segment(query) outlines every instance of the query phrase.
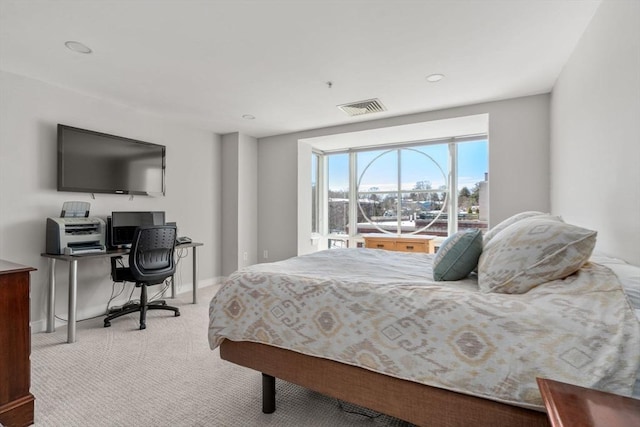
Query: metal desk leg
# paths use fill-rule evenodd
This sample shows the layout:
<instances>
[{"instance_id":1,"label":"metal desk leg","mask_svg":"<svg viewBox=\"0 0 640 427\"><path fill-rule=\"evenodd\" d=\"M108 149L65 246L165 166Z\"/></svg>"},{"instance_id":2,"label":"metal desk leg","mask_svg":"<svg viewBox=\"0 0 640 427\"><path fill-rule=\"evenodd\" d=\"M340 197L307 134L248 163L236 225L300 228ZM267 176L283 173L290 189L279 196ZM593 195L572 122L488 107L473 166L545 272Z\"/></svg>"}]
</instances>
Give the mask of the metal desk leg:
<instances>
[{"instance_id":1,"label":"metal desk leg","mask_svg":"<svg viewBox=\"0 0 640 427\"><path fill-rule=\"evenodd\" d=\"M77 296L77 260L71 260L69 263L69 292L68 315L68 336L67 343L75 343L76 327Z\"/></svg>"},{"instance_id":2,"label":"metal desk leg","mask_svg":"<svg viewBox=\"0 0 640 427\"><path fill-rule=\"evenodd\" d=\"M171 278L171 298L174 299L176 294L175 293L175 275L172 275Z\"/></svg>"},{"instance_id":3,"label":"metal desk leg","mask_svg":"<svg viewBox=\"0 0 640 427\"><path fill-rule=\"evenodd\" d=\"M192 250L193 248L192 258L193 256L192 263L193 269L192 273L193 289L193 304L197 304L197 294L198 282L198 278L197 251L197 247L193 246Z\"/></svg>"},{"instance_id":4,"label":"metal desk leg","mask_svg":"<svg viewBox=\"0 0 640 427\"><path fill-rule=\"evenodd\" d=\"M48 280L49 284L48 295L47 322L47 328L46 330L48 333L55 332L55 268L56 260L53 258L49 258L49 276Z\"/></svg>"}]
</instances>

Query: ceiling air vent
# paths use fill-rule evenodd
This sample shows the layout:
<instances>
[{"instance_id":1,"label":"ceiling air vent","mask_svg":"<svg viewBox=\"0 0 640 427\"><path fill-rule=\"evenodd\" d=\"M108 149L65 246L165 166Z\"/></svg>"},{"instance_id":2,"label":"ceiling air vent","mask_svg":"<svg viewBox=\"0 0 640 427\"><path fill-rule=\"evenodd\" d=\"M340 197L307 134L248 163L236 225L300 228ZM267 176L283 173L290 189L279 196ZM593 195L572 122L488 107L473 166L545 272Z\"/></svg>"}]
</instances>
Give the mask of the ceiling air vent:
<instances>
[{"instance_id":1,"label":"ceiling air vent","mask_svg":"<svg viewBox=\"0 0 640 427\"><path fill-rule=\"evenodd\" d=\"M371 99L369 100L361 101L353 103L338 105L337 107L348 115L351 116L355 116L379 112L386 111L386 109L382 103L377 99Z\"/></svg>"}]
</instances>

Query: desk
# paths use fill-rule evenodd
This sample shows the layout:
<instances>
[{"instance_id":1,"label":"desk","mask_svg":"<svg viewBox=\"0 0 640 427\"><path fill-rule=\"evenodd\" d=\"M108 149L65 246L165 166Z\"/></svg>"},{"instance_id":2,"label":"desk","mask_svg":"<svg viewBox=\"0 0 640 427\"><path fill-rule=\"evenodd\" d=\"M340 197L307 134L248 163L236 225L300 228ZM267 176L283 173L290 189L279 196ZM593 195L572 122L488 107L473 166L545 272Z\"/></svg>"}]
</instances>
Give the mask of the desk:
<instances>
[{"instance_id":1,"label":"desk","mask_svg":"<svg viewBox=\"0 0 640 427\"><path fill-rule=\"evenodd\" d=\"M71 343L75 342L76 328L77 298L77 274L78 262L90 259L103 258L110 258L129 254L129 249L117 249L104 252L89 253L78 255L56 255L43 253L40 255L49 259L49 274L48 283L49 287L47 315L47 332L55 332L55 270L56 260L67 261L69 266L68 307L67 342ZM192 256L193 280L193 304L197 303L197 287L198 283L197 276L197 247L204 245L201 243L192 242L176 245L176 250L181 249L192 248L193 252ZM172 277L171 292L171 298L175 298L175 282Z\"/></svg>"}]
</instances>

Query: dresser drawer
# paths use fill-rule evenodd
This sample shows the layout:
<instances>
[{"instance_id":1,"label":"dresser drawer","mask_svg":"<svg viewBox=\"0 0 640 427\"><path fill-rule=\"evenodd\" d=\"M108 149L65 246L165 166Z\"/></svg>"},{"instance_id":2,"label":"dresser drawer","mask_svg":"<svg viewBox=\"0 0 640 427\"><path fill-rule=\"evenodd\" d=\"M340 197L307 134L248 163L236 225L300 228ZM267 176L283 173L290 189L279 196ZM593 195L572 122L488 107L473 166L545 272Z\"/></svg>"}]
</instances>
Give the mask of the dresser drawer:
<instances>
[{"instance_id":1,"label":"dresser drawer","mask_svg":"<svg viewBox=\"0 0 640 427\"><path fill-rule=\"evenodd\" d=\"M394 240L384 239L366 239L365 242L366 242L365 247L368 248L379 249L392 250L396 250L396 243Z\"/></svg>"},{"instance_id":2,"label":"dresser drawer","mask_svg":"<svg viewBox=\"0 0 640 427\"><path fill-rule=\"evenodd\" d=\"M434 253L434 236L413 236L393 236L387 235L383 236L375 235L365 235L363 237L366 248L381 249L396 251L422 253Z\"/></svg>"},{"instance_id":3,"label":"dresser drawer","mask_svg":"<svg viewBox=\"0 0 640 427\"><path fill-rule=\"evenodd\" d=\"M427 252L428 245L424 242L407 242L397 241L395 251L414 252L423 252L421 253Z\"/></svg>"}]
</instances>

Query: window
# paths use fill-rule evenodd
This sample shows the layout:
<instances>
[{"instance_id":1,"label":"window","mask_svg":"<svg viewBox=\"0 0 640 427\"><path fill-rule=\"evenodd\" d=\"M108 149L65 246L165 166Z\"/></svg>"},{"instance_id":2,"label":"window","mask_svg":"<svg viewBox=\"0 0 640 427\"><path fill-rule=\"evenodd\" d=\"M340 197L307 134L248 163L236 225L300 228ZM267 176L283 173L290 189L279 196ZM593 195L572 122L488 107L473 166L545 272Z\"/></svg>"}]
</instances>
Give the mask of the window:
<instances>
[{"instance_id":1,"label":"window","mask_svg":"<svg viewBox=\"0 0 640 427\"><path fill-rule=\"evenodd\" d=\"M458 207L461 223L459 228L479 228L486 230L488 222L489 205L488 194L488 175L486 172L488 169L488 149L486 140L482 140L458 144Z\"/></svg>"},{"instance_id":2,"label":"window","mask_svg":"<svg viewBox=\"0 0 640 427\"><path fill-rule=\"evenodd\" d=\"M358 169L358 204L361 215L358 219L358 233L379 232L397 234L422 232L427 230L442 214L447 207L446 203L448 192L447 170L441 166L447 164L447 145L429 145L431 146L397 148L356 153Z\"/></svg>"},{"instance_id":3,"label":"window","mask_svg":"<svg viewBox=\"0 0 640 427\"><path fill-rule=\"evenodd\" d=\"M318 176L319 182L326 178L328 223L325 231L329 234L346 234L353 236L365 233L426 234L444 237L460 229L486 229L489 211L488 200L488 143L486 139L477 137L411 144L386 146L319 155L327 161L326 177Z\"/></svg>"},{"instance_id":4,"label":"window","mask_svg":"<svg viewBox=\"0 0 640 427\"><path fill-rule=\"evenodd\" d=\"M349 169L349 155L344 153L327 156L328 174L328 229L330 234L348 234L349 221L350 215L350 201L349 192L350 188Z\"/></svg>"}]
</instances>

